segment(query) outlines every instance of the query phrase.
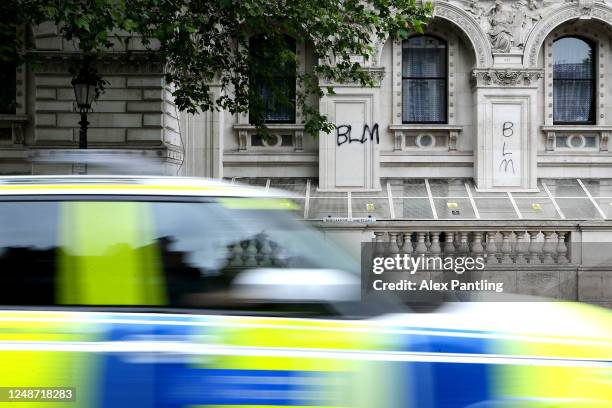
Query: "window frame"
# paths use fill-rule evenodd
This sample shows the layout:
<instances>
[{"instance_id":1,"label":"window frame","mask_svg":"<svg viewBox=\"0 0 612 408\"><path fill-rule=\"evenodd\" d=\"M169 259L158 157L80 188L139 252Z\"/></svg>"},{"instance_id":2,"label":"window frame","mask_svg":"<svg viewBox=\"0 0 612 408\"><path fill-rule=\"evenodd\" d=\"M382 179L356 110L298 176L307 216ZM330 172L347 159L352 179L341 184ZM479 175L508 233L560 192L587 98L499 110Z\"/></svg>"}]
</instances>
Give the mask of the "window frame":
<instances>
[{"instance_id":1,"label":"window frame","mask_svg":"<svg viewBox=\"0 0 612 408\"><path fill-rule=\"evenodd\" d=\"M297 73L295 73L292 76L294 84L293 97L292 96L293 104L293 109L291 109L291 114L289 119L271 120L267 120L265 119L261 121L261 124L268 124L272 125L277 124L295 124L297 119ZM284 36L293 43L294 51L298 56L298 41L294 38L288 35ZM249 52L252 52L253 48L252 41L263 35L264 34L254 34L249 39ZM249 110L249 116L248 120L249 124L256 125L257 121L252 116ZM277 76L273 75L270 77L274 80L278 78L285 79L289 78L286 76ZM266 101L265 100L262 96L262 100ZM296 70L298 68L296 65Z\"/></svg>"},{"instance_id":2,"label":"window frame","mask_svg":"<svg viewBox=\"0 0 612 408\"><path fill-rule=\"evenodd\" d=\"M596 125L597 123L597 66L598 62L597 53L597 43L589 38L576 34L569 34L553 39L551 50L552 56L552 79L553 95L552 99L553 107L553 126L561 125L559 126ZM591 93L592 101L589 113L589 119L586 121L555 121L555 97L554 93L556 77L555 76L555 58L554 47L556 42L568 38L577 39L583 41L591 49L591 53L593 57L591 70L592 78L590 79L571 79L574 81L587 81L591 83Z\"/></svg>"},{"instance_id":3,"label":"window frame","mask_svg":"<svg viewBox=\"0 0 612 408\"><path fill-rule=\"evenodd\" d=\"M418 125L419 124L449 124L449 46L448 41L443 38L436 35L426 33L422 34L413 35L409 37L401 43L402 54L401 56L402 64L401 64L402 108L401 114L402 124ZM418 80L428 79L439 80L444 80L444 88L446 97L443 109L443 115L444 119L441 121L406 121L404 117L403 100L404 102L404 80ZM440 77L418 77L404 76L403 64L404 56L404 42L410 41L412 39L418 37L428 37L436 39L444 45L445 55L445 60L444 69L445 75Z\"/></svg>"}]
</instances>

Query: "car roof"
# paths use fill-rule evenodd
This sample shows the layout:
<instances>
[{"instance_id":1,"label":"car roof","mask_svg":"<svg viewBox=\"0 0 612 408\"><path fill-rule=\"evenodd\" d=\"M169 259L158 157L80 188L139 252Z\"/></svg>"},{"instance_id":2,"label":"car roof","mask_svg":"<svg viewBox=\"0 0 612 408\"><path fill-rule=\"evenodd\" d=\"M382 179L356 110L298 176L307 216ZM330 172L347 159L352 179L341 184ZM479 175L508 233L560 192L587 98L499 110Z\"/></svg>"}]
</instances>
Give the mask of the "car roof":
<instances>
[{"instance_id":1,"label":"car roof","mask_svg":"<svg viewBox=\"0 0 612 408\"><path fill-rule=\"evenodd\" d=\"M210 197L214 196L229 197L277 197L292 198L292 194L286 191L278 190L267 190L246 185L230 183L218 180L199 178L147 176L118 176L69 175L65 176L0 176L0 196L23 195L147 195Z\"/></svg>"}]
</instances>

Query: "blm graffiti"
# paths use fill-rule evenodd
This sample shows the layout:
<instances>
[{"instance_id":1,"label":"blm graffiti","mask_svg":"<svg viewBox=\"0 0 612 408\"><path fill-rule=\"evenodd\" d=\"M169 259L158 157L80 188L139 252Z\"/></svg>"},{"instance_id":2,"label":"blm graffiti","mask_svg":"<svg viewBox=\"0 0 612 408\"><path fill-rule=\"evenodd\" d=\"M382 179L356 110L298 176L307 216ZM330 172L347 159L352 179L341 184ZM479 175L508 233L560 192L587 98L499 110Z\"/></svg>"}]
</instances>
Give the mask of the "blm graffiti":
<instances>
[{"instance_id":1,"label":"blm graffiti","mask_svg":"<svg viewBox=\"0 0 612 408\"><path fill-rule=\"evenodd\" d=\"M514 164L513 155L514 153L507 146L507 140L514 136L514 128L515 124L512 122L504 122L502 130L502 135L504 139L502 150L502 157L499 166L499 170L505 173L509 173L510 171L513 175L516 173Z\"/></svg>"},{"instance_id":2,"label":"blm graffiti","mask_svg":"<svg viewBox=\"0 0 612 408\"><path fill-rule=\"evenodd\" d=\"M373 141L375 140L376 144L379 144L379 126L376 122L371 129L367 124L363 126L361 137L357 138L353 137L353 127L350 125L344 125L336 126L337 145L341 146L345 144L358 143L364 144L368 140Z\"/></svg>"}]
</instances>

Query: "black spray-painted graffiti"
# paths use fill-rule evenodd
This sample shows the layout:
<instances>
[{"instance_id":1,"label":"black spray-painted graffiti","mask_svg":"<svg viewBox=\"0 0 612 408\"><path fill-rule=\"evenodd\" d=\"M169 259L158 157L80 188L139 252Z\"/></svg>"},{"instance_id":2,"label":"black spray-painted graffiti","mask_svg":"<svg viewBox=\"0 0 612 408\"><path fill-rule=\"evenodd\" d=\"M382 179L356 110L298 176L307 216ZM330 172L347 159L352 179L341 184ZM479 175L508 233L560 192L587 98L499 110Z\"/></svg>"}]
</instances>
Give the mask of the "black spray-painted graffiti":
<instances>
[{"instance_id":1,"label":"black spray-painted graffiti","mask_svg":"<svg viewBox=\"0 0 612 408\"><path fill-rule=\"evenodd\" d=\"M506 152L506 140L514 135L514 128L515 124L512 122L505 122L503 125L502 134L504 141L502 151L502 159L499 166L499 170L508 173L510 169L514 175L515 173L514 161L512 160L513 152Z\"/></svg>"},{"instance_id":2,"label":"black spray-painted graffiti","mask_svg":"<svg viewBox=\"0 0 612 408\"><path fill-rule=\"evenodd\" d=\"M366 133L369 134L369 139L374 141L374 135L376 139L376 144L379 144L379 126L377 123L371 128L366 124L363 128L362 136L358 139L351 136L352 129L352 125L342 125L336 127L337 141L337 145L340 146L346 143L358 142L362 144L368 140Z\"/></svg>"}]
</instances>

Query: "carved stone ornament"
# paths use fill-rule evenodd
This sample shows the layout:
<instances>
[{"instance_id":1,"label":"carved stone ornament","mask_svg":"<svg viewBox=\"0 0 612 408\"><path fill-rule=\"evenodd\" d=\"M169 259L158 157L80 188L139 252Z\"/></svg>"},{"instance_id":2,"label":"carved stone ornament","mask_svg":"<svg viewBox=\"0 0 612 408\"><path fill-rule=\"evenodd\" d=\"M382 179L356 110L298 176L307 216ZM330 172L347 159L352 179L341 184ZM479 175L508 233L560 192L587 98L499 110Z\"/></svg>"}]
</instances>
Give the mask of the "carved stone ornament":
<instances>
[{"instance_id":1,"label":"carved stone ornament","mask_svg":"<svg viewBox=\"0 0 612 408\"><path fill-rule=\"evenodd\" d=\"M513 26L516 15L506 8L502 0L496 0L493 6L486 14L489 25L487 32L491 46L494 52L499 52L506 53L511 51L511 48L515 41L514 36L514 31Z\"/></svg>"},{"instance_id":2,"label":"carved stone ornament","mask_svg":"<svg viewBox=\"0 0 612 408\"><path fill-rule=\"evenodd\" d=\"M547 36L556 28L564 23L578 18L583 19L595 19L610 25L612 24L612 9L609 4L602 0L568 0L564 1L556 0L544 0L543 19L535 24L528 36L528 40L526 41L524 54L529 66L534 67L538 64L538 55Z\"/></svg>"},{"instance_id":3,"label":"carved stone ornament","mask_svg":"<svg viewBox=\"0 0 612 408\"><path fill-rule=\"evenodd\" d=\"M588 18L591 16L592 12L595 2L595 0L578 0L578 10L581 17L582 18Z\"/></svg>"},{"instance_id":4,"label":"carved stone ornament","mask_svg":"<svg viewBox=\"0 0 612 408\"><path fill-rule=\"evenodd\" d=\"M540 70L494 70L475 70L473 74L476 81L476 86L482 87L493 86L511 87L520 86L535 86L538 79L539 79L543 76L543 72Z\"/></svg>"},{"instance_id":5,"label":"carved stone ornament","mask_svg":"<svg viewBox=\"0 0 612 408\"><path fill-rule=\"evenodd\" d=\"M493 61L490 43L477 18L465 10L465 6L462 2L459 5L448 2L436 2L434 8L434 17L443 19L451 22L464 32L471 43L476 53L478 67L484 67L492 65Z\"/></svg>"}]
</instances>

